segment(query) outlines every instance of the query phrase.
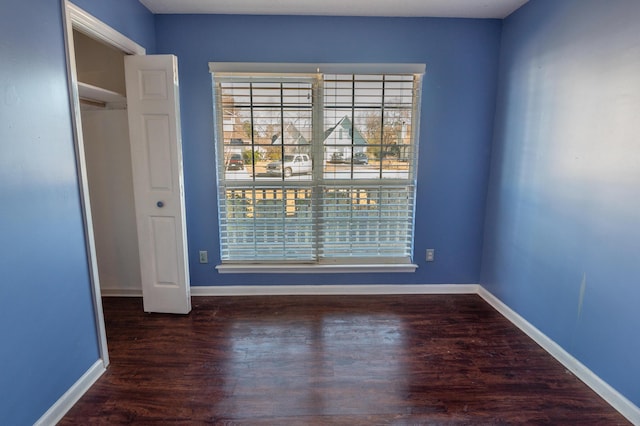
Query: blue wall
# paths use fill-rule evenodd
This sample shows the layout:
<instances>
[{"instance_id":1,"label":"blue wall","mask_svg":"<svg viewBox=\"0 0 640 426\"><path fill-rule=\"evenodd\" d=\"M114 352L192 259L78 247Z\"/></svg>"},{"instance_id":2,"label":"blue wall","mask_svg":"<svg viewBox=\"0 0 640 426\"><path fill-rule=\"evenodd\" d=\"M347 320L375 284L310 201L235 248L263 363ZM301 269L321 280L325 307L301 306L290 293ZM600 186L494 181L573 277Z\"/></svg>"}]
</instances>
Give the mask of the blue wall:
<instances>
[{"instance_id":1,"label":"blue wall","mask_svg":"<svg viewBox=\"0 0 640 426\"><path fill-rule=\"evenodd\" d=\"M74 150L60 2L47 0L11 1L11 7L3 7L0 16L0 339L0 425L30 425L44 414L99 358L98 347L86 252Z\"/></svg>"},{"instance_id":2,"label":"blue wall","mask_svg":"<svg viewBox=\"0 0 640 426\"><path fill-rule=\"evenodd\" d=\"M85 247L71 126L60 3L41 0L15 3L0 14L0 118L0 269L2 273L0 291L0 423L13 425L32 424L99 358Z\"/></svg>"},{"instance_id":3,"label":"blue wall","mask_svg":"<svg viewBox=\"0 0 640 426\"><path fill-rule=\"evenodd\" d=\"M640 38L640 1L564 0L534 0L504 21L497 111L485 231L482 282L488 289L637 405L640 405L640 318L638 277L640 273Z\"/></svg>"},{"instance_id":4,"label":"blue wall","mask_svg":"<svg viewBox=\"0 0 640 426\"><path fill-rule=\"evenodd\" d=\"M196 15L156 15L157 49L159 53L172 53L178 56L181 89L181 108L191 283L195 285L272 284L477 283L479 279L483 222L494 111L501 23L495 20L417 19L373 18ZM212 267L220 261L218 237L212 118L211 80L207 64L211 61L266 62L393 62L426 63L427 71L424 80L416 231L415 260L420 266L414 274L284 275L220 275ZM423 260L426 247L436 247L437 262L428 264ZM205 266L198 263L198 250L209 250L211 263Z\"/></svg>"}]
</instances>

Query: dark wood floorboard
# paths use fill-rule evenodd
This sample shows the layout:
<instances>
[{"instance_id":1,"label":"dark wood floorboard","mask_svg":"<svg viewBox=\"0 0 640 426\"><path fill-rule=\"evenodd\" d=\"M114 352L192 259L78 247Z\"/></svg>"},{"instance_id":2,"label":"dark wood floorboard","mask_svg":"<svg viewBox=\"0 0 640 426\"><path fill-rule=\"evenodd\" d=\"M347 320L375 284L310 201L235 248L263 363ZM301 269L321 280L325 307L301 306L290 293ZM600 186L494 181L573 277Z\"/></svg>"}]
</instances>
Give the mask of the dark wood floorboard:
<instances>
[{"instance_id":1,"label":"dark wood floorboard","mask_svg":"<svg viewBox=\"0 0 640 426\"><path fill-rule=\"evenodd\" d=\"M547 353L476 295L410 295L402 296L306 296L193 298L193 312L187 316L143 314L141 298L104 298L104 309L111 363L107 371L61 421L61 425L169 424L174 425L210 424L285 425L413 425L522 424L615 425L629 424L625 419Z\"/></svg>"}]
</instances>

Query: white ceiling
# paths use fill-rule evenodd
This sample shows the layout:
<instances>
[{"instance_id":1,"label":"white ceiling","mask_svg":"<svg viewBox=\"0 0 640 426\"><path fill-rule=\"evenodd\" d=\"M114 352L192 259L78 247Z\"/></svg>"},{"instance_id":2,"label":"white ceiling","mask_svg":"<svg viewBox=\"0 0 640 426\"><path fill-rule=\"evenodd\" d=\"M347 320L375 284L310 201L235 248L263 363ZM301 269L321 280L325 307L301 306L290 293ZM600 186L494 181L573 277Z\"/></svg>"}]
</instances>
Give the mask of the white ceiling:
<instances>
[{"instance_id":1,"label":"white ceiling","mask_svg":"<svg viewBox=\"0 0 640 426\"><path fill-rule=\"evenodd\" d=\"M481 18L505 18L529 0L139 0L152 12L158 14L240 14L263 15L309 15L354 16L435 17Z\"/></svg>"}]
</instances>

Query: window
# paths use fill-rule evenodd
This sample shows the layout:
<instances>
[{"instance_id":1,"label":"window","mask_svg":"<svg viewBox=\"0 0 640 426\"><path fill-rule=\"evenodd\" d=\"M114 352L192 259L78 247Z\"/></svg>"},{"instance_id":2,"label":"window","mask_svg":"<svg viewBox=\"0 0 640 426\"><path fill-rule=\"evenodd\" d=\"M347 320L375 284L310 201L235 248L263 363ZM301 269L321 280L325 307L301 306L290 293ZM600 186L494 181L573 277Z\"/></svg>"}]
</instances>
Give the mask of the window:
<instances>
[{"instance_id":1,"label":"window","mask_svg":"<svg viewBox=\"0 0 640 426\"><path fill-rule=\"evenodd\" d=\"M410 264L412 259L419 115L419 97L424 66L417 65L357 65L255 64L234 64L212 63L214 101L221 257L224 264L313 264L317 265L390 264Z\"/></svg>"}]
</instances>

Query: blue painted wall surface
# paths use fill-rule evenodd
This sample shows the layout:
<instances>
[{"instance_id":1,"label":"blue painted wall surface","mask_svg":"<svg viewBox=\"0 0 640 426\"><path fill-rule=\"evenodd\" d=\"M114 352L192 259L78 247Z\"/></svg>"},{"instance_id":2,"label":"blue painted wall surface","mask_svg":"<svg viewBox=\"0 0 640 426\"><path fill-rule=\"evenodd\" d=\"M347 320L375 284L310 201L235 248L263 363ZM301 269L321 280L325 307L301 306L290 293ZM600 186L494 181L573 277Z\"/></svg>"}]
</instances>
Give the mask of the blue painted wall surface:
<instances>
[{"instance_id":1,"label":"blue painted wall surface","mask_svg":"<svg viewBox=\"0 0 640 426\"><path fill-rule=\"evenodd\" d=\"M8 425L28 425L35 421L99 358L78 188L69 104L60 2L32 0L27 2L13 2L11 8L5 7L0 15L0 180L0 384L0 423Z\"/></svg>"},{"instance_id":2,"label":"blue painted wall surface","mask_svg":"<svg viewBox=\"0 0 640 426\"><path fill-rule=\"evenodd\" d=\"M564 0L537 0L529 3L504 22L498 100L485 233L482 282L488 289L637 405L640 405L640 285L640 141L640 1Z\"/></svg>"},{"instance_id":3,"label":"blue painted wall surface","mask_svg":"<svg viewBox=\"0 0 640 426\"><path fill-rule=\"evenodd\" d=\"M44 414L99 358L99 353L86 252L74 150L63 33L61 2L45 0L12 1L0 14L0 349L0 425L30 425ZM151 30L138 40L152 40L156 37ZM118 17L117 8L109 1L111 11ZM117 22L111 22L116 27L123 27Z\"/></svg>"},{"instance_id":4,"label":"blue painted wall surface","mask_svg":"<svg viewBox=\"0 0 640 426\"><path fill-rule=\"evenodd\" d=\"M415 19L370 18L195 15L156 15L157 52L177 54L179 63L185 180L191 281L192 285L278 284L477 283L479 279L484 211L493 122L501 22L495 20ZM207 68L210 61L258 62L375 62L427 63L423 94L416 230L415 261L420 267L412 274L284 275L220 275L212 268L219 260L212 113L211 78ZM423 260L426 247L436 247L436 262L428 264ZM207 265L198 264L198 250L209 250L211 263Z\"/></svg>"},{"instance_id":5,"label":"blue painted wall surface","mask_svg":"<svg viewBox=\"0 0 640 426\"><path fill-rule=\"evenodd\" d=\"M137 0L70 0L76 5L147 49L147 54L151 54L155 52L155 23L153 14Z\"/></svg>"}]
</instances>

